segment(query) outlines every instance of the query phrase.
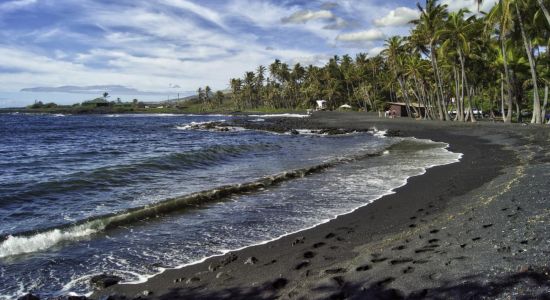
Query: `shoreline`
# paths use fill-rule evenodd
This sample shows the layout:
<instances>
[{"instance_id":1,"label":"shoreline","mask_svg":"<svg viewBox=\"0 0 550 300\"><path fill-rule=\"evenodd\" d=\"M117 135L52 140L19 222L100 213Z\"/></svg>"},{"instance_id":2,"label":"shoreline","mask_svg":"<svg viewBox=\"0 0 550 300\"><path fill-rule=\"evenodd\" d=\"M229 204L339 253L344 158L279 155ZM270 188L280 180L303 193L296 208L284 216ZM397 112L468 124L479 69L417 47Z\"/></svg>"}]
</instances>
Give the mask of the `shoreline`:
<instances>
[{"instance_id":1,"label":"shoreline","mask_svg":"<svg viewBox=\"0 0 550 300\"><path fill-rule=\"evenodd\" d=\"M414 295L417 287L426 286L421 291L438 288L437 281L443 277L452 277L462 272L453 272L433 278L424 274L438 268L430 263L415 264L419 259L382 257L385 252L397 251L385 249L380 253L357 250L398 235L428 227L445 214L455 212L463 207L464 203L457 203L456 199L465 197L471 201L484 192L483 186L490 185L506 176L507 170L524 164L520 158L521 154L503 148L522 144L515 131L533 131L535 137L541 129L487 124L444 124L437 122L372 119L359 114L323 113L306 120L277 120L271 126L297 129L304 126L310 129L325 128L367 129L374 128L399 131L404 135L449 143L451 151L464 153L463 161L455 164L431 168L423 175L411 178L406 185L397 189L395 193L321 225L260 245L248 247L189 266L179 269L171 269L151 278L145 283L129 285L115 285L103 291L95 292L91 298L99 298L109 295L123 295L130 299L139 296L153 299L184 298L271 298L283 296L287 298L321 298L338 295L348 297L369 293L372 297L390 294L395 296ZM368 269L382 268L378 272L358 271L360 264L356 269L333 267L366 258L365 254L370 258ZM443 246L430 239L436 247L415 249L417 256L427 253L432 254ZM385 276L393 267L402 265L412 269L397 276ZM417 278L412 286L408 275L416 268L413 277ZM494 268L481 261L476 262L483 268ZM545 140L540 137L533 145L540 146ZM436 234L441 230L432 229L426 235ZM450 236L461 236L459 229ZM474 253L483 253L479 249L472 247ZM445 253L460 251L453 248ZM425 222L412 221L413 217ZM254 124L265 128L266 124ZM451 174L453 179L444 179ZM479 132L471 132L473 127Z\"/></svg>"},{"instance_id":2,"label":"shoreline","mask_svg":"<svg viewBox=\"0 0 550 300\"><path fill-rule=\"evenodd\" d=\"M122 283L125 285L136 285L145 283L152 278L161 275L166 271L173 270L177 270L203 263L206 261L222 257L229 253L235 253L251 247L260 246L275 242L288 236L300 234L302 232L310 230L322 225L330 222L342 216L350 214L382 198L396 193L396 190L408 184L409 180L414 177L423 176L429 169L440 166L451 165L460 162L463 155L459 152L459 157L454 161L442 164L429 165L422 168L422 173L417 175L413 175L407 178L399 185L388 190L374 199L367 203L363 204L348 211L323 220L313 225L290 232L284 234L268 240L264 240L253 244L233 249L222 249L222 253L209 256L195 261L170 268L167 268L155 274L143 276L140 280ZM295 169L267 177L280 177L284 174L291 173L290 178L299 178L315 174L322 172L326 169L335 167L345 163L354 162L369 157L383 156L383 152L388 150L365 154L358 156L353 156L329 161L321 165L317 165L300 169ZM287 180L283 178L267 186L275 186ZM300 176L296 177L293 173L302 170L309 170ZM432 143L432 140L421 139L420 143ZM407 142L407 140L394 143L389 149L403 142ZM443 149L447 150L450 145L446 144ZM250 190L252 192L259 192L255 188ZM85 295L89 296L93 294L92 292ZM220 188L215 188L212 190L217 190ZM236 195L241 194L237 191ZM247 183L238 185L247 185ZM259 179L257 182L263 181ZM348 133L340 133L343 134L350 134ZM420 139L412 138L416 140Z\"/></svg>"}]
</instances>

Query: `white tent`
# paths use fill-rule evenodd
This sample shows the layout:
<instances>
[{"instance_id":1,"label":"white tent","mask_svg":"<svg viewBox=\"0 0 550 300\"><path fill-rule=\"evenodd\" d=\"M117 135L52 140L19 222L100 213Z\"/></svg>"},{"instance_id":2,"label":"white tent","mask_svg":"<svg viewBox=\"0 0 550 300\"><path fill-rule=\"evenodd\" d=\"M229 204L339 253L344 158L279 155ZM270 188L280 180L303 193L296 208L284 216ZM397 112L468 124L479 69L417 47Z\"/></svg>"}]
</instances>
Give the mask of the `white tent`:
<instances>
[{"instance_id":1,"label":"white tent","mask_svg":"<svg viewBox=\"0 0 550 300\"><path fill-rule=\"evenodd\" d=\"M325 100L318 100L316 101L317 105L317 110L321 110L326 109L326 105L325 105L327 101Z\"/></svg>"}]
</instances>

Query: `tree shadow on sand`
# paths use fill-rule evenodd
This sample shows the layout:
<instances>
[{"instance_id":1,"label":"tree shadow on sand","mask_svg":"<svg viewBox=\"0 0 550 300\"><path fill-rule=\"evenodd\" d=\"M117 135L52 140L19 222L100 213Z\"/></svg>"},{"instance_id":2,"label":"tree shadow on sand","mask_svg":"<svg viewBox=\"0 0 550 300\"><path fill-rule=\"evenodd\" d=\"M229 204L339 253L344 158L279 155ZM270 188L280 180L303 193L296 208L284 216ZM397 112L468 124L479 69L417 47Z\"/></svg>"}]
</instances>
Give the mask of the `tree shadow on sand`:
<instances>
[{"instance_id":1,"label":"tree shadow on sand","mask_svg":"<svg viewBox=\"0 0 550 300\"><path fill-rule=\"evenodd\" d=\"M517 295L515 299L550 299L550 269L542 267L542 269L516 273L500 277L490 281L485 281L479 276L464 277L460 282L444 282L440 287L425 289L421 289L408 294L388 286L394 281L390 278L367 284L354 284L342 281L342 277L338 280L340 284L333 286L325 285L319 286L311 291L315 295L324 294L329 299L464 299L495 298L511 292ZM291 295L281 295L280 290L287 286L288 282L281 278L274 281L268 282L257 287L243 288L231 288L215 291L205 291L200 288L190 289L174 289L167 294L160 296L159 299L255 299L295 298Z\"/></svg>"}]
</instances>

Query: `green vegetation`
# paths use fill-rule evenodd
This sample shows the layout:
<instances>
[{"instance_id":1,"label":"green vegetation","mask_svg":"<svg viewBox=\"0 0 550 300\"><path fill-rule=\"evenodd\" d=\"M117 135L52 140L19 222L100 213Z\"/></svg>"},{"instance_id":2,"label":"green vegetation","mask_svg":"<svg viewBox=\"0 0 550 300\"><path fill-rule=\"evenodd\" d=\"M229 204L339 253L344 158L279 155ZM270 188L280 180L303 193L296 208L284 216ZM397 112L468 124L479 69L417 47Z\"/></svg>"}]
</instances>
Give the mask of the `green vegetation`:
<instances>
[{"instance_id":1,"label":"green vegetation","mask_svg":"<svg viewBox=\"0 0 550 300\"><path fill-rule=\"evenodd\" d=\"M116 101L108 101L106 98L108 97L108 93L104 93L103 97L98 98L71 105L60 105L53 103L47 103L45 104L40 101L26 107L25 112L38 113L52 113L75 114L101 114L124 113L182 113L182 107L176 105L168 106L160 104L156 104L148 105L135 99L131 102L123 102L119 99ZM13 109L9 109L10 112L15 110Z\"/></svg>"},{"instance_id":2,"label":"green vegetation","mask_svg":"<svg viewBox=\"0 0 550 300\"><path fill-rule=\"evenodd\" d=\"M116 101L107 101L108 93L104 93L102 97L97 98L72 105L59 105L55 103L44 103L40 101L26 107L24 112L37 113L85 114L113 114L136 113L161 113L184 114L217 113L278 113L297 112L297 110L284 108L278 109L265 106L260 106L243 110L238 110L230 95L224 94L221 90L214 93L207 86L208 96L200 89L200 96L196 97L192 97L185 100L160 103L147 103L134 99L130 102L122 102L119 97ZM19 109L9 108L11 109L0 109L0 112L9 112L22 111ZM298 112L305 112L305 110L298 110Z\"/></svg>"},{"instance_id":3,"label":"green vegetation","mask_svg":"<svg viewBox=\"0 0 550 300\"><path fill-rule=\"evenodd\" d=\"M276 59L269 67L259 66L255 72L246 72L243 78L230 79L231 95L226 95L236 110L267 108L276 110L314 108L316 100L325 99L329 108L334 109L345 103L361 110L384 110L390 102L404 102L409 116L415 115L427 119L466 121L476 121L476 109L486 110L492 119L502 115L503 122L511 122L514 114L519 122L523 115L530 115L533 123L542 123L545 119L550 78L550 16L546 8L550 5L548 0L500 0L491 11L479 17L465 10L450 13L447 7L436 0L426 0L425 5L417 5L421 13L408 37L392 37L386 40L385 48L379 56L369 57L365 54L358 54L354 59L347 55L342 57L334 56L322 67L297 65L291 66ZM227 107L229 101L211 96L211 90L207 87L198 91L198 103L203 111ZM425 107L425 111L416 109L419 105Z\"/></svg>"}]
</instances>

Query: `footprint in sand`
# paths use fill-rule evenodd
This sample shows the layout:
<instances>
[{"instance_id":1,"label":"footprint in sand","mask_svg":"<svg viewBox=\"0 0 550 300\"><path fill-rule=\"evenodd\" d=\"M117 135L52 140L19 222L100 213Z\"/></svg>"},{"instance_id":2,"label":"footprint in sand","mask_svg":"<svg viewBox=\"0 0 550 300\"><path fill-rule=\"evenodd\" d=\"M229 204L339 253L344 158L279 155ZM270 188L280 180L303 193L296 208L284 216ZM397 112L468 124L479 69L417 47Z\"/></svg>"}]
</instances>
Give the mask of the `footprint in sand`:
<instances>
[{"instance_id":1,"label":"footprint in sand","mask_svg":"<svg viewBox=\"0 0 550 300\"><path fill-rule=\"evenodd\" d=\"M386 278L381 280L374 283L374 285L380 287L384 287L391 283L391 282L395 281L395 278L393 277L388 277Z\"/></svg>"},{"instance_id":2,"label":"footprint in sand","mask_svg":"<svg viewBox=\"0 0 550 300\"><path fill-rule=\"evenodd\" d=\"M308 251L304 253L303 256L303 257L307 259L311 259L311 258L315 257L316 254L315 253L311 251Z\"/></svg>"},{"instance_id":3,"label":"footprint in sand","mask_svg":"<svg viewBox=\"0 0 550 300\"><path fill-rule=\"evenodd\" d=\"M315 248L319 248L325 245L327 245L323 242L319 242L312 245L314 246L311 247Z\"/></svg>"},{"instance_id":4,"label":"footprint in sand","mask_svg":"<svg viewBox=\"0 0 550 300\"><path fill-rule=\"evenodd\" d=\"M374 258L370 261L373 263L377 263L382 262L387 260L389 258L383 257L379 258Z\"/></svg>"},{"instance_id":5,"label":"footprint in sand","mask_svg":"<svg viewBox=\"0 0 550 300\"><path fill-rule=\"evenodd\" d=\"M273 289L278 290L283 288L288 284L288 280L285 278L279 278L273 282L271 286L272 286Z\"/></svg>"},{"instance_id":6,"label":"footprint in sand","mask_svg":"<svg viewBox=\"0 0 550 300\"><path fill-rule=\"evenodd\" d=\"M408 274L414 272L414 268L410 266L409 266L404 269L402 271L403 274Z\"/></svg>"},{"instance_id":7,"label":"footprint in sand","mask_svg":"<svg viewBox=\"0 0 550 300\"><path fill-rule=\"evenodd\" d=\"M363 265L356 268L356 271L361 272L366 271L371 269L371 266L367 264L365 265Z\"/></svg>"},{"instance_id":8,"label":"footprint in sand","mask_svg":"<svg viewBox=\"0 0 550 300\"><path fill-rule=\"evenodd\" d=\"M277 260L273 259L275 260L273 260L269 262L264 264L264 266L272 265L273 264L277 262Z\"/></svg>"},{"instance_id":9,"label":"footprint in sand","mask_svg":"<svg viewBox=\"0 0 550 300\"><path fill-rule=\"evenodd\" d=\"M310 262L308 261L304 261L295 266L295 270L299 270L304 268L310 265Z\"/></svg>"},{"instance_id":10,"label":"footprint in sand","mask_svg":"<svg viewBox=\"0 0 550 300\"><path fill-rule=\"evenodd\" d=\"M391 266L392 265L397 265L411 262L414 260L410 258L403 258L401 259L395 259L390 261Z\"/></svg>"},{"instance_id":11,"label":"footprint in sand","mask_svg":"<svg viewBox=\"0 0 550 300\"><path fill-rule=\"evenodd\" d=\"M341 276L336 276L332 278L338 286L339 287L340 287L344 286L345 282L344 278Z\"/></svg>"},{"instance_id":12,"label":"footprint in sand","mask_svg":"<svg viewBox=\"0 0 550 300\"><path fill-rule=\"evenodd\" d=\"M411 263L416 264L425 264L429 262L429 260L415 260Z\"/></svg>"},{"instance_id":13,"label":"footprint in sand","mask_svg":"<svg viewBox=\"0 0 550 300\"><path fill-rule=\"evenodd\" d=\"M330 233L326 235L325 238L326 239L330 239L336 236L334 233Z\"/></svg>"}]
</instances>

